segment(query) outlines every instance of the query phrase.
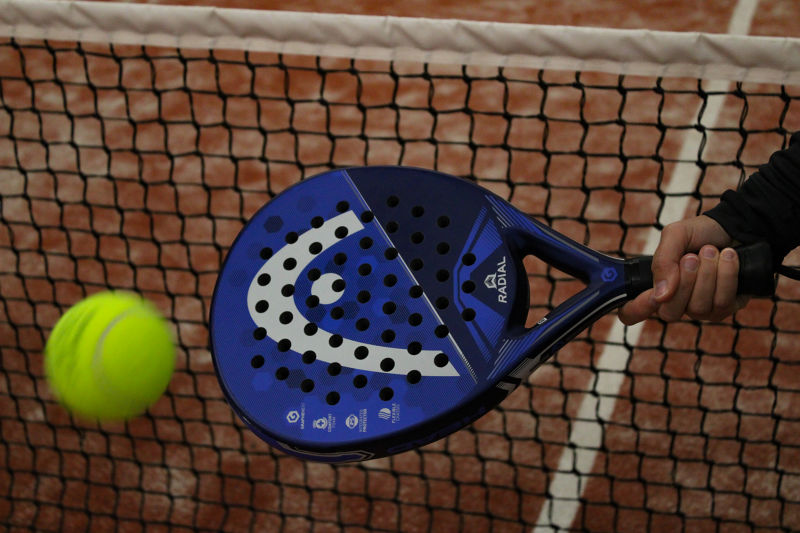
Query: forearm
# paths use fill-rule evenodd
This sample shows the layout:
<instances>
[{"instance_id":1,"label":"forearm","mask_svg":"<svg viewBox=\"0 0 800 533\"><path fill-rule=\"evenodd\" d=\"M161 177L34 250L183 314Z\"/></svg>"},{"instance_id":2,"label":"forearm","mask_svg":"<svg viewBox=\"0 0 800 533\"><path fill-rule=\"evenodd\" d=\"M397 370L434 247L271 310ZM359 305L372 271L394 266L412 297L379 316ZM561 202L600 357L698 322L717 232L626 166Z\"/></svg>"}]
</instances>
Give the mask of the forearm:
<instances>
[{"instance_id":1,"label":"forearm","mask_svg":"<svg viewBox=\"0 0 800 533\"><path fill-rule=\"evenodd\" d=\"M773 258L776 264L780 264L787 253L800 244L800 132L793 135L788 148L774 153L768 163L764 165L746 181L738 191L725 191L719 205L705 213L719 223L732 238L743 243L762 241L769 242L773 250Z\"/></svg>"}]
</instances>

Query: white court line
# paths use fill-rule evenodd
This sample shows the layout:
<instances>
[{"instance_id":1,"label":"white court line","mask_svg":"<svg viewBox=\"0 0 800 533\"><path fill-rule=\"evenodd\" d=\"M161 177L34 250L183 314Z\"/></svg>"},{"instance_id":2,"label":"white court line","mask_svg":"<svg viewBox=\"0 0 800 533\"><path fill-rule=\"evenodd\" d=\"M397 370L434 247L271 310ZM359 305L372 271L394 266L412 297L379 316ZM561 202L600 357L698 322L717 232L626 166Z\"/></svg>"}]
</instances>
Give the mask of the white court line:
<instances>
[{"instance_id":1,"label":"white court line","mask_svg":"<svg viewBox=\"0 0 800 533\"><path fill-rule=\"evenodd\" d=\"M581 505L581 497L590 479L597 453L603 443L603 424L611 420L630 354L625 345L634 346L638 343L643 327L643 322L627 328L617 319L605 341L605 346L599 358L593 382L589 384L589 392L585 393L576 417L573 421L568 445L563 449L557 471L548 487L548 498L542 507L534 533L542 533L569 530ZM692 163L676 164L664 191L666 198L658 221L663 225L680 220L686 216L690 196L681 193L694 190L700 176L700 168ZM759 0L739 0L729 21L728 34L747 34ZM688 130L684 136L679 157L682 162L696 160L701 145L702 133L695 130ZM725 96L715 96L707 99L700 122L706 127L712 127L717 123ZM660 240L660 231L653 227L649 232L643 253L652 254ZM713 80L704 84L704 89L710 92L726 91L729 87L729 81ZM700 115L699 107L694 116Z\"/></svg>"}]
</instances>

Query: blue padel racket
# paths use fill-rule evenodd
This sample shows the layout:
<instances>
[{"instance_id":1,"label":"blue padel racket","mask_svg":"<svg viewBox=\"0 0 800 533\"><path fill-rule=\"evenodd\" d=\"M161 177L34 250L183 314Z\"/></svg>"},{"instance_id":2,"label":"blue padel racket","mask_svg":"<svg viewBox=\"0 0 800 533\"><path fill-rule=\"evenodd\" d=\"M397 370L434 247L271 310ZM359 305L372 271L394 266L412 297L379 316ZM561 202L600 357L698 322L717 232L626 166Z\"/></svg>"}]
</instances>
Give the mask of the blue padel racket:
<instances>
[{"instance_id":1,"label":"blue padel racket","mask_svg":"<svg viewBox=\"0 0 800 533\"><path fill-rule=\"evenodd\" d=\"M570 339L605 313L651 287L650 258L623 260L606 256L573 241L518 211L503 199L466 180L431 171L405 167L360 167L326 172L287 189L256 213L233 243L218 279L212 303L210 325L213 356L218 378L231 406L254 432L273 446L302 458L330 462L366 460L409 450L450 434L489 411ZM529 305L529 287L522 259L529 254L586 283L586 288L554 309L531 328L524 328ZM740 293L771 294L774 283L767 249L740 250Z\"/></svg>"}]
</instances>

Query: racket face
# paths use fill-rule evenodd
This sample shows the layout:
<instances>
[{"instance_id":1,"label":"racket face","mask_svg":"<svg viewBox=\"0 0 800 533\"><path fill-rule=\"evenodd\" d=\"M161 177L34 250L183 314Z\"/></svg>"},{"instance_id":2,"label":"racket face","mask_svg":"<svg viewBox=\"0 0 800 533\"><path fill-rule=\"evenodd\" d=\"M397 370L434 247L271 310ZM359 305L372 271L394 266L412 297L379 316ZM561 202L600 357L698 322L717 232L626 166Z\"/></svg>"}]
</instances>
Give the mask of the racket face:
<instances>
[{"instance_id":1,"label":"racket face","mask_svg":"<svg viewBox=\"0 0 800 533\"><path fill-rule=\"evenodd\" d=\"M402 167L366 167L326 172L289 188L262 208L241 231L228 254L217 283L211 309L212 350L218 377L230 404L254 432L273 445L305 458L334 462L360 460L396 453L429 442L469 423L499 402L514 387L500 382L519 365L527 346L513 346L522 330L528 306L528 286L515 233L507 231L510 217L522 216L502 200L470 182L431 171Z\"/></svg>"}]
</instances>

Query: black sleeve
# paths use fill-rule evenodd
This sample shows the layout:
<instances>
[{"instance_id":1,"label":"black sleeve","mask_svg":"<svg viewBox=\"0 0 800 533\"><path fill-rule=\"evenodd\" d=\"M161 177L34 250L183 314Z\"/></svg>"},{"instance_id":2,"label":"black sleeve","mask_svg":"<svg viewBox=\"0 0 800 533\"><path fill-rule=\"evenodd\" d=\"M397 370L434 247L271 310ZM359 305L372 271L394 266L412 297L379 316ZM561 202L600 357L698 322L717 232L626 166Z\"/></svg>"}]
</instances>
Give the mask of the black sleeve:
<instances>
[{"instance_id":1,"label":"black sleeve","mask_svg":"<svg viewBox=\"0 0 800 533\"><path fill-rule=\"evenodd\" d=\"M780 265L785 255L800 244L800 132L796 132L791 138L788 148L774 153L767 164L760 167L737 191L729 190L722 195L720 204L705 213L720 224L731 237L744 244L760 241L767 241L772 247L774 265Z\"/></svg>"}]
</instances>

